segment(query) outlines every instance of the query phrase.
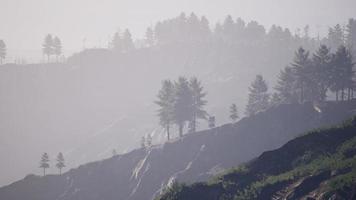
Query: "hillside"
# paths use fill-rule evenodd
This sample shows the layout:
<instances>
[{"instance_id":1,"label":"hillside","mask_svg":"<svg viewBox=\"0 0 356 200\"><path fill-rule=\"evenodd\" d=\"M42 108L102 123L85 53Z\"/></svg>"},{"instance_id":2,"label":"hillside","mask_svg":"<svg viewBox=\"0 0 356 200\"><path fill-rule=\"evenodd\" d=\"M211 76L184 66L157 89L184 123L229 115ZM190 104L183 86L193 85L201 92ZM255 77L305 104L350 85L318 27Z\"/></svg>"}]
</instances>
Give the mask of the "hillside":
<instances>
[{"instance_id":1,"label":"hillside","mask_svg":"<svg viewBox=\"0 0 356 200\"><path fill-rule=\"evenodd\" d=\"M310 200L315 199L356 199L356 118L353 118L340 125L326 129L319 129L308 133L289 142L276 150L265 152L254 160L237 168L235 168L215 178L207 183L196 183L190 186L176 183L161 196L157 200L188 200L198 199L213 200L232 199L236 200L241 199L271 199L275 200L282 199L306 199Z\"/></svg>"},{"instance_id":2,"label":"hillside","mask_svg":"<svg viewBox=\"0 0 356 200\"><path fill-rule=\"evenodd\" d=\"M262 152L278 148L301 133L311 129L326 125L337 123L353 115L352 110L356 107L354 102L336 104L331 102L318 107L319 113L312 104L296 105L281 105L248 118L244 118L235 124L229 124L209 130L186 135L182 138L146 149L137 149L129 153L117 156L104 160L83 165L78 168L70 170L61 176L55 175L48 175L44 177L29 175L24 179L7 186L0 188L0 199L15 200L21 199L34 200L51 200L55 199L62 200L97 200L126 199L135 200L152 199L160 193L166 186L174 181L190 183L198 181L204 181L226 169L236 166L260 155Z\"/></svg>"}]
</instances>

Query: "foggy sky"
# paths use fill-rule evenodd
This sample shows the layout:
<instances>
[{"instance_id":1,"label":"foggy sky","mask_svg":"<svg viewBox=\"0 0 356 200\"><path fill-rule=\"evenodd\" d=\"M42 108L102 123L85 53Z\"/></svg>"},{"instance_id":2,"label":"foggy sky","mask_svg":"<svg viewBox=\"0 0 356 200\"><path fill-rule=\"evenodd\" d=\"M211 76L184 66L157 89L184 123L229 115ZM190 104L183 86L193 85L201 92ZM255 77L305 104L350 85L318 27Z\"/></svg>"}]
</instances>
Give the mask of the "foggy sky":
<instances>
[{"instance_id":1,"label":"foggy sky","mask_svg":"<svg viewBox=\"0 0 356 200\"><path fill-rule=\"evenodd\" d=\"M41 44L45 34L50 33L57 35L62 39L66 55L86 47L106 47L110 36L119 28L129 28L132 32L135 39L143 37L146 27L154 24L159 20L174 17L183 12L189 13L193 11L198 15L206 15L212 24L224 18L227 14L231 14L234 18L240 17L247 21L256 20L269 28L273 24L289 27L293 33L296 27L302 27L309 23L314 36L318 31L325 35L328 26L338 23L345 23L348 18L356 16L356 0L262 0L152 0L148 1L130 0L0 0L0 38L6 41L10 54L8 59L13 59L14 55L28 58L41 56Z\"/></svg>"}]
</instances>

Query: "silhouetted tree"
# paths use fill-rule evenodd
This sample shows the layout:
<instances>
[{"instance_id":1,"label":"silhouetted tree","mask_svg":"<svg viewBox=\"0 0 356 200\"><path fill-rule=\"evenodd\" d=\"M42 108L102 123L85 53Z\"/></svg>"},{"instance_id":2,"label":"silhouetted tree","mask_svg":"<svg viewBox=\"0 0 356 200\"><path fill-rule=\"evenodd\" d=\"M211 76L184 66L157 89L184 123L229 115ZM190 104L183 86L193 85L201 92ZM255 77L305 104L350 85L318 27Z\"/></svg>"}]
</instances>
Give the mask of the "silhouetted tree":
<instances>
[{"instance_id":1,"label":"silhouetted tree","mask_svg":"<svg viewBox=\"0 0 356 200\"><path fill-rule=\"evenodd\" d=\"M330 83L330 77L332 76L331 71L331 66L332 56L329 49L326 45L321 45L319 49L313 54L312 61L312 68L311 81L313 81L313 85L315 86L315 90L316 90L313 95L314 97L313 99L320 101L324 101L326 97L326 93L329 87Z\"/></svg>"},{"instance_id":2,"label":"silhouetted tree","mask_svg":"<svg viewBox=\"0 0 356 200\"><path fill-rule=\"evenodd\" d=\"M269 100L268 87L266 82L263 78L262 75L257 75L255 79L249 88L249 94L248 103L246 107L246 111L245 112L247 116L250 116L255 114L268 108L269 104Z\"/></svg>"},{"instance_id":3,"label":"silhouetted tree","mask_svg":"<svg viewBox=\"0 0 356 200\"><path fill-rule=\"evenodd\" d=\"M295 103L298 102L297 89L296 82L296 78L295 71L290 67L288 66L281 70L280 73L278 77L277 84L275 87L275 89L277 92L273 102L277 103L277 99L279 101L278 103Z\"/></svg>"},{"instance_id":4,"label":"silhouetted tree","mask_svg":"<svg viewBox=\"0 0 356 200\"><path fill-rule=\"evenodd\" d=\"M42 45L42 48L43 54L47 56L48 62L49 62L51 54L52 56L54 52L53 44L54 42L53 43L53 38L51 34L49 34L45 37L44 42Z\"/></svg>"},{"instance_id":5,"label":"silhouetted tree","mask_svg":"<svg viewBox=\"0 0 356 200\"><path fill-rule=\"evenodd\" d=\"M351 19L350 18L346 27L346 43L348 48L351 52L354 58L356 55L356 20L352 18Z\"/></svg>"},{"instance_id":6,"label":"silhouetted tree","mask_svg":"<svg viewBox=\"0 0 356 200\"><path fill-rule=\"evenodd\" d=\"M2 40L0 40L0 64L3 64L3 60L6 58L6 53L7 51L5 42Z\"/></svg>"},{"instance_id":7,"label":"silhouetted tree","mask_svg":"<svg viewBox=\"0 0 356 200\"><path fill-rule=\"evenodd\" d=\"M338 100L339 92L340 90L341 92L341 100L345 100L345 89L349 90L348 91L348 99L352 98L351 97L351 92L353 89L354 82L353 81L353 77L354 73L353 68L354 65L350 51L347 50L345 46L340 46L335 54L333 58L332 67L331 86L331 90L335 92L336 94L336 100Z\"/></svg>"},{"instance_id":8,"label":"silhouetted tree","mask_svg":"<svg viewBox=\"0 0 356 200\"><path fill-rule=\"evenodd\" d=\"M215 126L215 117L213 116L209 116L208 120L208 124L209 128L214 128Z\"/></svg>"},{"instance_id":9,"label":"silhouetted tree","mask_svg":"<svg viewBox=\"0 0 356 200\"><path fill-rule=\"evenodd\" d=\"M54 36L53 43L53 52L55 56L56 54L56 59L58 63L58 58L62 53L62 44L60 39L56 36L55 38Z\"/></svg>"},{"instance_id":10,"label":"silhouetted tree","mask_svg":"<svg viewBox=\"0 0 356 200\"><path fill-rule=\"evenodd\" d=\"M237 122L236 121L239 117L237 108L236 104L232 104L230 107L230 118L233 122Z\"/></svg>"},{"instance_id":11,"label":"silhouetted tree","mask_svg":"<svg viewBox=\"0 0 356 200\"><path fill-rule=\"evenodd\" d=\"M148 133L146 141L147 147L151 147L152 145L152 136L149 134Z\"/></svg>"},{"instance_id":12,"label":"silhouetted tree","mask_svg":"<svg viewBox=\"0 0 356 200\"><path fill-rule=\"evenodd\" d=\"M189 86L191 91L192 99L192 111L191 109L192 114L191 121L190 119L191 125L190 130L191 132L195 132L196 131L197 123L197 119L207 119L207 113L204 109L204 105L205 106L207 102L204 98L206 95L206 93L202 90L204 90L203 86L202 86L200 81L195 77L192 77L189 82Z\"/></svg>"},{"instance_id":13,"label":"silhouetted tree","mask_svg":"<svg viewBox=\"0 0 356 200\"><path fill-rule=\"evenodd\" d=\"M129 30L127 29L126 29L123 35L122 41L123 45L123 51L126 52L130 51L134 49L134 46L131 34Z\"/></svg>"},{"instance_id":14,"label":"silhouetted tree","mask_svg":"<svg viewBox=\"0 0 356 200\"><path fill-rule=\"evenodd\" d=\"M62 168L66 167L65 166L65 162L63 154L60 152L57 156L57 160L56 158L57 162L56 166L59 170L59 173L61 176L62 172Z\"/></svg>"},{"instance_id":15,"label":"silhouetted tree","mask_svg":"<svg viewBox=\"0 0 356 200\"><path fill-rule=\"evenodd\" d=\"M170 140L170 126L173 121L174 102L175 100L175 91L174 84L169 80L164 80L162 83L162 87L158 95L158 99L155 103L159 106L158 114L161 126L166 129L167 137L168 140Z\"/></svg>"},{"instance_id":16,"label":"silhouetted tree","mask_svg":"<svg viewBox=\"0 0 356 200\"><path fill-rule=\"evenodd\" d=\"M299 89L300 98L300 102L303 103L305 99L305 92L307 84L310 82L310 75L311 61L309 57L309 52L304 50L301 46L295 53L295 55L292 65L294 71L295 69L296 76L296 80L297 86Z\"/></svg>"},{"instance_id":17,"label":"silhouetted tree","mask_svg":"<svg viewBox=\"0 0 356 200\"><path fill-rule=\"evenodd\" d=\"M41 158L40 164L40 168L43 168L43 176L45 176L46 172L45 174L46 169L50 167L49 162L49 157L47 153L44 153Z\"/></svg>"},{"instance_id":18,"label":"silhouetted tree","mask_svg":"<svg viewBox=\"0 0 356 200\"><path fill-rule=\"evenodd\" d=\"M141 139L141 148L145 148L146 146L146 140L145 136L142 136Z\"/></svg>"},{"instance_id":19,"label":"silhouetted tree","mask_svg":"<svg viewBox=\"0 0 356 200\"><path fill-rule=\"evenodd\" d=\"M176 93L175 94L175 99L173 109L173 116L174 120L178 127L179 131L179 136L182 137L183 135L183 131L185 124L191 120L194 110L192 109L193 101L193 97L189 82L186 77L179 77L177 82L175 82L175 88Z\"/></svg>"},{"instance_id":20,"label":"silhouetted tree","mask_svg":"<svg viewBox=\"0 0 356 200\"><path fill-rule=\"evenodd\" d=\"M113 149L112 151L112 155L113 157L117 156L117 152L116 149Z\"/></svg>"},{"instance_id":21,"label":"silhouetted tree","mask_svg":"<svg viewBox=\"0 0 356 200\"><path fill-rule=\"evenodd\" d=\"M153 46L155 44L155 40L154 31L153 32L152 28L148 27L150 28L147 28L145 38L146 36L145 40L147 45L149 46Z\"/></svg>"},{"instance_id":22,"label":"silhouetted tree","mask_svg":"<svg viewBox=\"0 0 356 200\"><path fill-rule=\"evenodd\" d=\"M329 28L328 37L327 39L328 43L328 44L332 50L336 51L337 50L339 46L344 45L344 33L342 28L339 23L333 27Z\"/></svg>"},{"instance_id":23,"label":"silhouetted tree","mask_svg":"<svg viewBox=\"0 0 356 200\"><path fill-rule=\"evenodd\" d=\"M113 37L111 42L110 43L110 47L114 50L112 51L119 52L121 53L123 50L123 44L122 39L120 35L120 32L119 31L115 33Z\"/></svg>"}]
</instances>

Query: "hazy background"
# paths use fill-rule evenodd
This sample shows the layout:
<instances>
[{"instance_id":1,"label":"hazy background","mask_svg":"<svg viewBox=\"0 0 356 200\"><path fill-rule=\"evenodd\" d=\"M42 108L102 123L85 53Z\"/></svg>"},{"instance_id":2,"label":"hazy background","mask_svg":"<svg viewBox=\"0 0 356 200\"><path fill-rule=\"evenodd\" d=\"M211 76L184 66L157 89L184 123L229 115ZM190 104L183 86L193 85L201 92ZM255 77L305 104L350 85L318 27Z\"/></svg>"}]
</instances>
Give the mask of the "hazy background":
<instances>
[{"instance_id":1,"label":"hazy background","mask_svg":"<svg viewBox=\"0 0 356 200\"><path fill-rule=\"evenodd\" d=\"M118 28L124 29L129 28L135 38L143 38L146 27L153 25L159 20L173 17L182 12L195 12L198 16L205 15L213 25L218 21L222 21L227 14L231 14L235 18L240 17L246 21L255 20L267 27L275 24L289 28L293 33L297 27L303 28L306 24L310 24L311 31L314 35L318 33L325 34L328 26L338 23L346 23L346 19L355 14L356 6L356 1L352 0L269 0L265 1L255 0L155 0L148 1L128 0L6 0L0 0L0 38L6 41L8 48L8 60L24 58L29 62L36 61L42 58L41 45L45 34L50 33L57 35L61 38L65 54L68 55L85 47L107 47L109 39Z\"/></svg>"},{"instance_id":2,"label":"hazy background","mask_svg":"<svg viewBox=\"0 0 356 200\"><path fill-rule=\"evenodd\" d=\"M40 174L39 163L42 152L48 152L52 160L60 150L64 153L68 166L65 170L86 162L109 157L113 148L121 153L139 146L141 135L152 133L164 139L155 117L154 101L162 79L170 78L174 80L180 75L197 76L206 88L208 104L207 111L217 115L217 125L227 122L228 105L236 102L241 113L247 97L247 87L257 73L263 73L272 88L272 83L279 70L290 62L294 49L289 49L288 56L280 56L281 48L267 53L276 53L277 60L271 55L263 57L267 52L263 49L255 55L238 57L241 53L223 46L223 52L218 48L212 49L204 47L188 48L184 45L173 48L168 47L161 48L144 48L130 53L106 58L107 54L111 55L109 50L103 49L81 57L79 64L46 64L13 66L9 65L0 68L0 178L0 185L8 184L21 178L30 173ZM216 0L212 1L184 0L175 1L159 0L146 1L90 0L0 0L0 38L6 42L8 53L6 62L24 58L28 63L41 61L43 40L46 34L50 33L57 36L62 40L64 53L67 57L86 48L101 47L106 49L112 36L118 29L130 29L135 40L143 38L147 27L153 26L159 21L178 16L182 11L188 15L193 11L199 16L205 15L213 27L217 21L223 21L228 13L234 18L241 17L244 21L256 20L268 30L273 23L290 29L292 33L298 28L303 28L306 24L310 24L312 36L325 35L329 26L333 26L338 23L344 25L350 17L356 17L356 2L352 0L303 0L299 1L283 0L260 1L254 0ZM58 173L53 166L49 173Z\"/></svg>"}]
</instances>

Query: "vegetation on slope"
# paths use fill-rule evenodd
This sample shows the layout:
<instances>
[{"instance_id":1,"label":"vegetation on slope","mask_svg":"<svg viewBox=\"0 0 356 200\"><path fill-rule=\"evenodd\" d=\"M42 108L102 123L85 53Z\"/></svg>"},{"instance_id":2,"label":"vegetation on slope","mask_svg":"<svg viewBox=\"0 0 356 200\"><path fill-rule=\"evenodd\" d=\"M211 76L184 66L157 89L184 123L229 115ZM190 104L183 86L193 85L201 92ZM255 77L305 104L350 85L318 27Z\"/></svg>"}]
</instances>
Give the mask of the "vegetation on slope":
<instances>
[{"instance_id":1,"label":"vegetation on slope","mask_svg":"<svg viewBox=\"0 0 356 200\"><path fill-rule=\"evenodd\" d=\"M264 153L256 159L250 162L229 171L217 177L206 183L197 183L192 185L188 185L175 183L162 194L157 200L188 200L192 199L221 200L231 199L235 200L244 199L304 199L308 198L315 199L351 199L356 198L356 121L355 117L338 126L311 131L307 134L289 142L282 147L276 150Z\"/></svg>"}]
</instances>

